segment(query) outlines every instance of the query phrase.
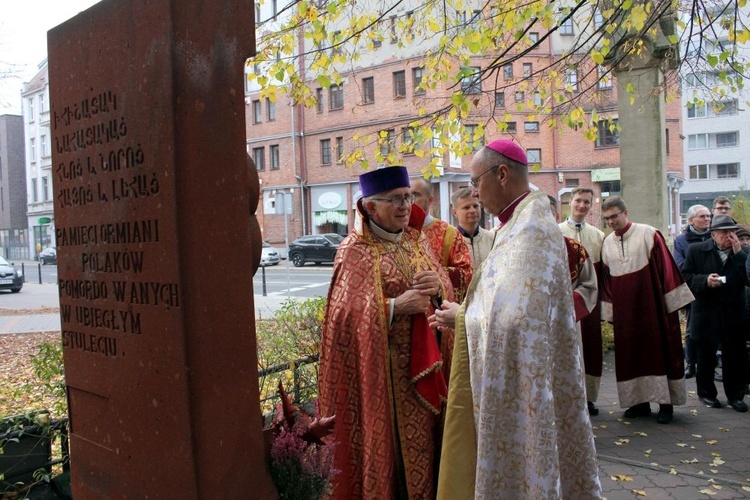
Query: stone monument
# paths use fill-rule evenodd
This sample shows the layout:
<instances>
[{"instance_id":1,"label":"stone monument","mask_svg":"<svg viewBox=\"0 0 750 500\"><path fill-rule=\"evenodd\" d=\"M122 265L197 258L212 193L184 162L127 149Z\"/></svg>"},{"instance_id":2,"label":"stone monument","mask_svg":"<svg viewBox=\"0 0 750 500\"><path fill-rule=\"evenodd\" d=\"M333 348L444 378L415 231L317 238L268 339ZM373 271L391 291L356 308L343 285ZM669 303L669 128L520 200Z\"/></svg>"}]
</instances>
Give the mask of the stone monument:
<instances>
[{"instance_id":1,"label":"stone monument","mask_svg":"<svg viewBox=\"0 0 750 500\"><path fill-rule=\"evenodd\" d=\"M48 32L54 196L62 333L71 430L71 476L74 498L271 498L275 495L264 459L258 389L251 258L258 264L261 240L257 222L251 217L258 199L258 177L245 152L244 60L255 52L253 3L234 0L105 0Z\"/></svg>"}]
</instances>

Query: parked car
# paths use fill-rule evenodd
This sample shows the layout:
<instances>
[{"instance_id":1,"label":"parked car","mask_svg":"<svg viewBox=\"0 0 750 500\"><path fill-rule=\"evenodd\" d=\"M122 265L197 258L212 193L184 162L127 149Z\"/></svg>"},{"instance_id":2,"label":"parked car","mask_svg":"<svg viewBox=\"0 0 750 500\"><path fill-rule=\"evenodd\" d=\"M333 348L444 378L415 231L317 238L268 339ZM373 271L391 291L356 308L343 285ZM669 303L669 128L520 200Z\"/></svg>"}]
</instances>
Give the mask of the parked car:
<instances>
[{"instance_id":1,"label":"parked car","mask_svg":"<svg viewBox=\"0 0 750 500\"><path fill-rule=\"evenodd\" d=\"M0 289L10 289L12 293L17 293L21 291L23 284L23 275L21 271L16 270L14 266L2 257L0 257Z\"/></svg>"},{"instance_id":2,"label":"parked car","mask_svg":"<svg viewBox=\"0 0 750 500\"><path fill-rule=\"evenodd\" d=\"M310 235L303 236L295 240L289 245L288 252L288 257L295 267L301 267L307 262L313 262L316 264L320 264L324 262L333 262L340 243L344 240L339 234L331 233L326 234Z\"/></svg>"},{"instance_id":3,"label":"parked car","mask_svg":"<svg viewBox=\"0 0 750 500\"><path fill-rule=\"evenodd\" d=\"M262 247L262 253L261 257L260 266L278 265L281 259L280 254L277 249L268 243L263 240Z\"/></svg>"},{"instance_id":4,"label":"parked car","mask_svg":"<svg viewBox=\"0 0 750 500\"><path fill-rule=\"evenodd\" d=\"M39 255L39 260L42 265L51 264L57 264L56 249L50 247L42 250Z\"/></svg>"}]
</instances>

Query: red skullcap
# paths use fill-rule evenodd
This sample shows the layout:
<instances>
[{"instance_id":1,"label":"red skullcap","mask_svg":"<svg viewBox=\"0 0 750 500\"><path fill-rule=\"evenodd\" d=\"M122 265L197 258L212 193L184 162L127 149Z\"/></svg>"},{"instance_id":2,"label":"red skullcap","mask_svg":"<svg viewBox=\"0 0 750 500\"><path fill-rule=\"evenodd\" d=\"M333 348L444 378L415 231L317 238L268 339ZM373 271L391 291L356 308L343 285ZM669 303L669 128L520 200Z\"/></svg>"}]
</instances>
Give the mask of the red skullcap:
<instances>
[{"instance_id":1,"label":"red skullcap","mask_svg":"<svg viewBox=\"0 0 750 500\"><path fill-rule=\"evenodd\" d=\"M486 147L495 151L512 160L524 165L529 165L525 151L516 143L505 139L499 139L491 142Z\"/></svg>"}]
</instances>

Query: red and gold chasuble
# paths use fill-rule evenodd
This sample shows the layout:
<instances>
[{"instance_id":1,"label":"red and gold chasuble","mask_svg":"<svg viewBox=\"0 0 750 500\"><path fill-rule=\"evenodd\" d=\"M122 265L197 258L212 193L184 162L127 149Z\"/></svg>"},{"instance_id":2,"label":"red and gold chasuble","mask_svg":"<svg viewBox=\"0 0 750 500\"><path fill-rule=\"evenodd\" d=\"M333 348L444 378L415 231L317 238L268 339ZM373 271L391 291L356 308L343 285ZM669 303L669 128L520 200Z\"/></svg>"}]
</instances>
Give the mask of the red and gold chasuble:
<instances>
[{"instance_id":1,"label":"red and gold chasuble","mask_svg":"<svg viewBox=\"0 0 750 500\"><path fill-rule=\"evenodd\" d=\"M422 232L426 236L431 248L447 273L453 286L457 302L461 303L472 277L472 265L471 256L467 245L462 236L457 229L446 222L438 219L433 219L431 223L422 228Z\"/></svg>"},{"instance_id":2,"label":"red and gold chasuble","mask_svg":"<svg viewBox=\"0 0 750 500\"><path fill-rule=\"evenodd\" d=\"M436 444L435 439L437 417L420 398L411 377L412 315L395 315L389 325L390 300L404 293L410 286L413 275L422 270L438 270L443 284L443 297L452 301L452 288L446 274L431 261L425 240L417 230L407 227L398 242L384 241L373 234L365 221L362 231L350 234L340 246L336 257L323 328L319 382L321 415L336 415L334 438L336 445L334 465L340 472L333 480L332 498L433 498L435 493Z\"/></svg>"}]
</instances>

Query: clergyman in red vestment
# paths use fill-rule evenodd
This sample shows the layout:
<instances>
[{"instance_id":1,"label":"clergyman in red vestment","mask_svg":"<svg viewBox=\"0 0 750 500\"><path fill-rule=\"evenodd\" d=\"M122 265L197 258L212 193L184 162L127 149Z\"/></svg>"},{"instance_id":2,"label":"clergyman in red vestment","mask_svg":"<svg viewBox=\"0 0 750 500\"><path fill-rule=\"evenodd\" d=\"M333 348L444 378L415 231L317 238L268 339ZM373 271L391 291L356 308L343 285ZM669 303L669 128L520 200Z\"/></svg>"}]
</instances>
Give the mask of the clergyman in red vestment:
<instances>
[{"instance_id":1,"label":"clergyman in red vestment","mask_svg":"<svg viewBox=\"0 0 750 500\"><path fill-rule=\"evenodd\" d=\"M626 409L625 418L645 417L651 414L649 401L660 405L657 423L667 424L673 420L673 405L685 405L686 393L680 323L678 316L679 309L692 302L694 298L675 263L660 232L652 226L630 222L626 203L618 196L612 196L602 204L602 216L614 231L604 239L602 250L601 304L602 318L613 323L614 331L616 378L620 406Z\"/></svg>"},{"instance_id":2,"label":"clergyman in red vestment","mask_svg":"<svg viewBox=\"0 0 750 500\"><path fill-rule=\"evenodd\" d=\"M435 498L436 443L435 436L439 413L447 392L437 340L426 320L442 299L452 300L453 290L447 275L433 257L422 234L409 225L413 199L405 167L388 167L360 175L360 184L363 198L356 204L363 223L340 246L336 256L323 327L319 383L321 415L336 415L334 467L340 471L333 479L332 499L363 498Z\"/></svg>"}]
</instances>

